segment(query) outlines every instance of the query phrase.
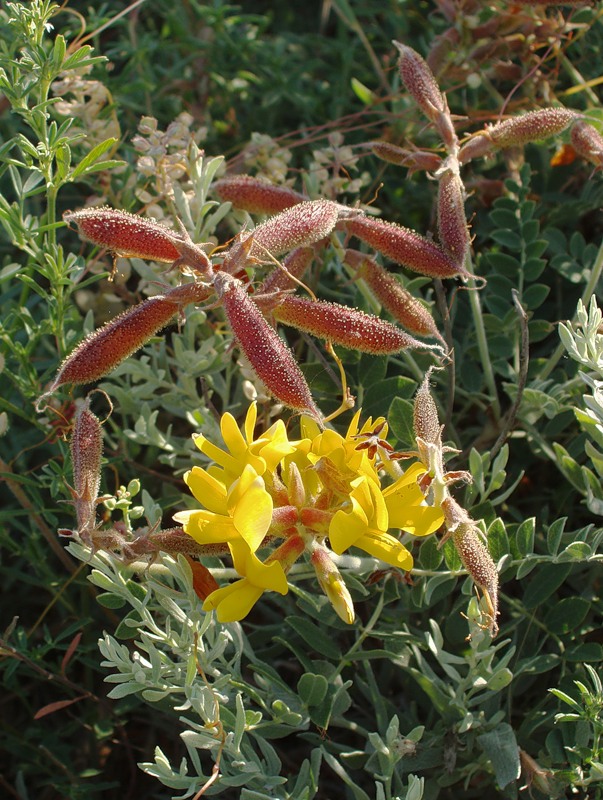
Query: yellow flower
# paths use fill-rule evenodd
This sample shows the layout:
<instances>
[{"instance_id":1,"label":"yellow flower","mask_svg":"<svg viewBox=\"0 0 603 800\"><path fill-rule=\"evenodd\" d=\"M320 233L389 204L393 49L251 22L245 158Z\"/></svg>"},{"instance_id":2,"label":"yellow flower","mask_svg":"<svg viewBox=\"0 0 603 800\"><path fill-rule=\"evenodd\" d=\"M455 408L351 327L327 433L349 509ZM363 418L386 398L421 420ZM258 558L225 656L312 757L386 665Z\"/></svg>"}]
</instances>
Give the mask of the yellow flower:
<instances>
[{"instance_id":1,"label":"yellow flower","mask_svg":"<svg viewBox=\"0 0 603 800\"><path fill-rule=\"evenodd\" d=\"M179 512L174 517L197 542L208 545L227 544L239 580L213 591L204 602L205 610L216 610L219 621L232 621L244 618L265 590L287 593L287 571L304 550L313 565L321 587L342 619L352 623L354 616L353 602L344 582L329 554L340 555L354 546L396 568L410 570L414 564L410 552L389 530L397 528L421 537L438 529L444 517L440 509L427 506L419 481L426 469L418 462L384 488L381 484L380 469L396 476L399 472L391 446L386 442L387 426L383 417L360 424L360 412L355 414L344 436L331 429L321 429L314 419L301 417L301 439L291 442L281 420L254 439L257 414L255 403L249 408L242 431L229 413L220 420L224 449L215 445L200 435L195 443L214 463L206 469L195 467L185 474L185 481L202 508ZM276 548L262 562L256 551L276 542Z\"/></svg>"},{"instance_id":2,"label":"yellow flower","mask_svg":"<svg viewBox=\"0 0 603 800\"><path fill-rule=\"evenodd\" d=\"M362 476L352 482L352 490L350 494L351 508L347 510L341 509L336 512L329 527L329 538L334 552L340 554L350 547L355 546L395 567L408 570L413 566L412 556L400 541L387 533L389 524L388 513L382 490L372 481Z\"/></svg>"},{"instance_id":3,"label":"yellow flower","mask_svg":"<svg viewBox=\"0 0 603 800\"><path fill-rule=\"evenodd\" d=\"M423 494L417 482L426 471L422 464L417 462L411 465L400 478L383 490L383 495L389 516L389 527L394 528L399 528L416 536L426 536L436 531L442 524L445 516L439 507L430 507L426 505Z\"/></svg>"},{"instance_id":4,"label":"yellow flower","mask_svg":"<svg viewBox=\"0 0 603 800\"><path fill-rule=\"evenodd\" d=\"M279 420L257 439L253 438L257 417L257 405L253 402L248 409L242 434L233 416L226 412L222 417L220 426L223 438L228 451L222 449L212 443L201 434L195 438L195 445L217 465L209 468L208 472L225 485L232 483L247 465L251 465L259 476L267 472L272 474L283 457L295 451L295 445L289 442L283 421Z\"/></svg>"},{"instance_id":5,"label":"yellow flower","mask_svg":"<svg viewBox=\"0 0 603 800\"><path fill-rule=\"evenodd\" d=\"M182 511L174 515L174 519L183 525L184 531L201 544L232 543L239 539L244 540L251 552L255 552L264 538L272 522L273 503L272 498L266 490L262 476L258 475L250 464L246 464L239 475L228 488L204 469L195 467L184 476L185 481L198 501L206 506L207 510L201 509Z\"/></svg>"},{"instance_id":6,"label":"yellow flower","mask_svg":"<svg viewBox=\"0 0 603 800\"><path fill-rule=\"evenodd\" d=\"M240 580L212 592L206 599L203 606L205 611L216 610L219 622L230 622L239 620L245 617L266 589L275 591L283 595L288 591L286 575L282 566L277 560L269 564L264 564L250 551L245 552L244 546L232 545L231 550L237 572L244 577Z\"/></svg>"}]
</instances>

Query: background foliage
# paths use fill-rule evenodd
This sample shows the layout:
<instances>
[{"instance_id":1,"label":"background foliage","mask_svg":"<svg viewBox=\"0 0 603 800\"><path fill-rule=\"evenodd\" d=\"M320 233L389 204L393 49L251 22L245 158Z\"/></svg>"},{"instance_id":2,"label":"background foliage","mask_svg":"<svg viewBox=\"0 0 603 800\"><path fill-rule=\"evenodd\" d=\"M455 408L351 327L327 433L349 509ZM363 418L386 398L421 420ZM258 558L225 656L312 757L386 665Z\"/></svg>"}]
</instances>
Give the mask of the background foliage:
<instances>
[{"instance_id":1,"label":"background foliage","mask_svg":"<svg viewBox=\"0 0 603 800\"><path fill-rule=\"evenodd\" d=\"M213 203L210 182L224 155L229 166L352 203L374 201L384 216L425 233L434 229L434 190L428 178L378 161L362 145L375 138L435 147L431 132L399 84L391 39L401 40L432 59L451 108L469 131L506 114L562 103L600 122L601 10L439 1L206 4L192 0L135 2L125 15L123 2L69 3L55 16L50 4L37 0L0 10L0 303L1 430L0 549L2 628L1 785L7 796L25 798L193 796L221 752L224 796L302 798L515 797L525 784L535 797L601 797L602 691L597 675L601 662L601 440L598 395L602 370L597 320L582 316L560 344L557 322L574 319L579 298L600 297L603 182L587 162L568 161L567 136L471 165L466 175L477 273L488 279L480 295L493 385L487 383L471 294L404 274L404 283L440 310L449 305L457 371L436 376L434 390L449 441L461 450L451 464L474 474L462 500L474 518L483 520L501 577L501 633L492 645L475 620L472 591L450 546L439 550L433 537L414 549L418 569L411 583L349 577L360 623L349 629L321 604L303 580L285 599L268 599L229 633L200 612L185 563L166 559L163 575L137 579L101 553L84 565L67 553L55 530L73 525L65 484L71 480L65 434L74 405L66 393L56 413L36 414L34 404L60 360L87 331L153 291L153 281L177 281L136 260L121 264L117 281L107 282L110 258L81 243L60 221L62 212L99 197L116 207L191 220L200 239L228 239L246 216ZM248 388L233 360L220 321L191 308L183 325L173 327L102 381L116 408L106 427L105 492L140 478L145 514L166 521L183 499L182 473L194 457L190 434L202 427L210 436L220 412L244 413ZM346 371L365 415L387 414L397 449L411 448L410 403L428 361L401 357L380 360L345 352ZM335 407L339 393L316 349L302 337L291 340L322 408ZM369 308L368 300L332 257L321 270L321 296ZM194 635L206 637L200 662L170 660ZM521 323L511 290L529 315L529 363L525 374ZM206 669L216 690L181 677ZM206 152L202 169L189 152L191 137ZM579 338L589 330L590 356ZM107 698L107 673L116 687Z\"/></svg>"}]
</instances>

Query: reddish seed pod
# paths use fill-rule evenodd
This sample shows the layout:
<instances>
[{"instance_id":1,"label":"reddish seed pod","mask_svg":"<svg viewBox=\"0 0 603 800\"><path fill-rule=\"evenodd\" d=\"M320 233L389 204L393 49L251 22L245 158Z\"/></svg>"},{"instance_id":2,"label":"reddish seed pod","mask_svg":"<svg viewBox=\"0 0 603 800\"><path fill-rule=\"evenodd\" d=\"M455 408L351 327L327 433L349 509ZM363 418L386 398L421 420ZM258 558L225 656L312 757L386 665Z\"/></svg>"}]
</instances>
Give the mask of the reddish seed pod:
<instances>
[{"instance_id":1,"label":"reddish seed pod","mask_svg":"<svg viewBox=\"0 0 603 800\"><path fill-rule=\"evenodd\" d=\"M68 383L77 384L91 383L105 376L120 363L141 347L173 318L183 306L195 302L203 302L212 291L204 284L190 283L175 288L163 295L155 296L124 312L90 335L78 345L62 364L56 377L43 397L50 395L60 386Z\"/></svg>"},{"instance_id":2,"label":"reddish seed pod","mask_svg":"<svg viewBox=\"0 0 603 800\"><path fill-rule=\"evenodd\" d=\"M286 186L273 185L266 180L245 175L236 175L222 178L212 185L221 201L229 201L237 208L253 213L276 214L307 199L301 194Z\"/></svg>"},{"instance_id":3,"label":"reddish seed pod","mask_svg":"<svg viewBox=\"0 0 603 800\"><path fill-rule=\"evenodd\" d=\"M448 497L442 503L446 528L452 535L454 543L460 558L467 571L477 586L482 589L489 606L490 623L488 627L493 638L498 632L498 624L496 618L498 614L498 591L499 581L496 566L488 550L482 540L475 522L471 519L465 510L452 498Z\"/></svg>"},{"instance_id":4,"label":"reddish seed pod","mask_svg":"<svg viewBox=\"0 0 603 800\"><path fill-rule=\"evenodd\" d=\"M433 318L427 308L400 284L396 278L373 259L364 254L357 251L347 250L345 256L345 263L357 270L357 276L363 280L380 303L402 326L416 335L437 338L445 345L444 341Z\"/></svg>"},{"instance_id":5,"label":"reddish seed pod","mask_svg":"<svg viewBox=\"0 0 603 800\"><path fill-rule=\"evenodd\" d=\"M182 235L178 234L155 221L127 212L103 207L101 208L85 208L76 212L66 212L63 216L65 223L75 223L81 236L95 244L105 247L115 253L125 257L135 257L178 265L184 263L203 272L208 272L211 263L204 251Z\"/></svg>"},{"instance_id":6,"label":"reddish seed pod","mask_svg":"<svg viewBox=\"0 0 603 800\"><path fill-rule=\"evenodd\" d=\"M400 54L398 64L401 78L408 91L424 113L431 121L435 121L440 114L448 111L447 102L439 87L431 70L423 58L413 49L399 42L393 41Z\"/></svg>"},{"instance_id":7,"label":"reddish seed pod","mask_svg":"<svg viewBox=\"0 0 603 800\"><path fill-rule=\"evenodd\" d=\"M74 483L74 487L72 491L78 526L78 531L81 536L94 528L96 519L96 501L98 496L100 484L100 472L102 452L102 435L100 421L91 411L88 397L76 412L70 446Z\"/></svg>"},{"instance_id":8,"label":"reddish seed pod","mask_svg":"<svg viewBox=\"0 0 603 800\"><path fill-rule=\"evenodd\" d=\"M521 145L534 141L548 138L565 130L576 117L576 113L572 110L561 108L547 108L540 110L532 111L509 119L487 128L487 133L496 147L502 148Z\"/></svg>"},{"instance_id":9,"label":"reddish seed pod","mask_svg":"<svg viewBox=\"0 0 603 800\"><path fill-rule=\"evenodd\" d=\"M438 230L440 243L456 263L462 266L464 263L470 248L470 237L466 219L464 204L464 188L457 170L449 169L443 169L438 175Z\"/></svg>"},{"instance_id":10,"label":"reddish seed pod","mask_svg":"<svg viewBox=\"0 0 603 800\"><path fill-rule=\"evenodd\" d=\"M307 383L291 351L264 318L255 304L248 295L242 283L225 273L217 273L215 277L215 287L238 345L247 358L257 375L274 397L290 408L308 413L318 420L322 417L315 404Z\"/></svg>"},{"instance_id":11,"label":"reddish seed pod","mask_svg":"<svg viewBox=\"0 0 603 800\"><path fill-rule=\"evenodd\" d=\"M423 170L430 172L436 171L442 165L442 159L437 154L419 150L406 150L388 142L382 141L371 142L372 152L381 159L389 163L407 167L409 170L410 174Z\"/></svg>"},{"instance_id":12,"label":"reddish seed pod","mask_svg":"<svg viewBox=\"0 0 603 800\"><path fill-rule=\"evenodd\" d=\"M401 77L408 91L426 116L433 122L448 150L456 145L457 139L445 95L441 91L433 74L426 61L413 49L394 40L394 44L399 51L400 55L398 64Z\"/></svg>"},{"instance_id":13,"label":"reddish seed pod","mask_svg":"<svg viewBox=\"0 0 603 800\"><path fill-rule=\"evenodd\" d=\"M327 236L334 228L338 218L341 206L328 200L317 200L300 203L271 218L254 229L251 234L254 244L251 251L251 256L266 261L266 251L275 256L281 255L295 248L312 244Z\"/></svg>"},{"instance_id":14,"label":"reddish seed pod","mask_svg":"<svg viewBox=\"0 0 603 800\"><path fill-rule=\"evenodd\" d=\"M487 131L481 131L470 138L459 148L458 159L460 165L467 163L475 158L480 158L491 154L495 149L494 144Z\"/></svg>"},{"instance_id":15,"label":"reddish seed pod","mask_svg":"<svg viewBox=\"0 0 603 800\"><path fill-rule=\"evenodd\" d=\"M258 294L268 294L280 291L285 291L296 288L297 284L289 275L293 276L293 278L301 279L313 260L314 252L312 248L308 247L302 247L294 249L283 261L282 265L285 269L275 267L258 289Z\"/></svg>"},{"instance_id":16,"label":"reddish seed pod","mask_svg":"<svg viewBox=\"0 0 603 800\"><path fill-rule=\"evenodd\" d=\"M346 221L346 230L397 263L403 265L416 272L435 278L470 277L469 273L438 245L413 231L393 223L371 217L361 216Z\"/></svg>"},{"instance_id":17,"label":"reddish seed pod","mask_svg":"<svg viewBox=\"0 0 603 800\"><path fill-rule=\"evenodd\" d=\"M413 428L416 438L420 438L423 442L441 446L441 427L438 416L437 407L429 389L430 370L423 381L416 394L413 409Z\"/></svg>"},{"instance_id":18,"label":"reddish seed pod","mask_svg":"<svg viewBox=\"0 0 603 800\"><path fill-rule=\"evenodd\" d=\"M575 151L582 157L599 167L603 167L603 137L597 129L583 120L579 120L573 126L570 133L571 143Z\"/></svg>"},{"instance_id":19,"label":"reddish seed pod","mask_svg":"<svg viewBox=\"0 0 603 800\"><path fill-rule=\"evenodd\" d=\"M285 324L347 348L378 355L397 353L408 348L425 349L434 349L434 346L427 345L412 337L387 321L353 308L333 303L291 296L284 299L272 312L275 319Z\"/></svg>"}]
</instances>

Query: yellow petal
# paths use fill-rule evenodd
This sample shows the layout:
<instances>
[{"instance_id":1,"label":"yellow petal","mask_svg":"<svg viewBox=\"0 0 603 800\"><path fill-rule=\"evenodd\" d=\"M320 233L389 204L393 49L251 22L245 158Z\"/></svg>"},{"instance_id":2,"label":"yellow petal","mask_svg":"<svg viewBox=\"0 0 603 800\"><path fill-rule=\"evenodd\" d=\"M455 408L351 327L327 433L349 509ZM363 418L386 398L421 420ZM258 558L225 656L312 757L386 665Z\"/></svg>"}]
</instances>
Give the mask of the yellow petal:
<instances>
[{"instance_id":1,"label":"yellow petal","mask_svg":"<svg viewBox=\"0 0 603 800\"><path fill-rule=\"evenodd\" d=\"M259 599L263 593L262 589L253 585L245 578L232 584L214 591L206 599L202 608L207 611L216 609L218 620L224 623L238 621L247 616L253 606Z\"/></svg>"},{"instance_id":2,"label":"yellow petal","mask_svg":"<svg viewBox=\"0 0 603 800\"><path fill-rule=\"evenodd\" d=\"M223 438L225 443L233 457L238 460L244 458L247 452L247 444L233 416L229 412L222 415L220 426Z\"/></svg>"},{"instance_id":3,"label":"yellow petal","mask_svg":"<svg viewBox=\"0 0 603 800\"><path fill-rule=\"evenodd\" d=\"M180 512L174 515L174 519L182 524L185 532L201 544L214 544L227 542L233 538L240 537L231 519L226 517L202 510Z\"/></svg>"},{"instance_id":4,"label":"yellow petal","mask_svg":"<svg viewBox=\"0 0 603 800\"><path fill-rule=\"evenodd\" d=\"M272 499L266 490L262 479L258 477L252 484L237 504L233 513L233 522L235 527L252 551L256 550L260 545L268 530L272 521L273 503Z\"/></svg>"},{"instance_id":5,"label":"yellow petal","mask_svg":"<svg viewBox=\"0 0 603 800\"><path fill-rule=\"evenodd\" d=\"M337 511L331 521L329 528L329 537L333 551L339 555L354 544L358 538L362 536L367 531L368 523L367 517L359 503L352 496L352 511L347 513L342 510Z\"/></svg>"},{"instance_id":6,"label":"yellow petal","mask_svg":"<svg viewBox=\"0 0 603 800\"><path fill-rule=\"evenodd\" d=\"M194 467L184 475L184 480L195 498L209 510L215 513L222 514L227 514L227 509L226 497L227 495L226 488L223 483L216 479L217 478L199 467Z\"/></svg>"},{"instance_id":7,"label":"yellow petal","mask_svg":"<svg viewBox=\"0 0 603 800\"><path fill-rule=\"evenodd\" d=\"M355 546L363 550L373 556L393 566L407 571L413 568L413 558L407 549L396 539L388 534L374 531L368 531L365 535L361 537L356 541Z\"/></svg>"},{"instance_id":8,"label":"yellow petal","mask_svg":"<svg viewBox=\"0 0 603 800\"><path fill-rule=\"evenodd\" d=\"M256 402L252 402L250 405L246 415L244 426L244 433L247 443L251 443L253 440L253 436L257 419L257 406Z\"/></svg>"},{"instance_id":9,"label":"yellow petal","mask_svg":"<svg viewBox=\"0 0 603 800\"><path fill-rule=\"evenodd\" d=\"M195 437L195 445L210 459L232 473L237 473L238 467L238 462L234 457L211 442L202 435Z\"/></svg>"},{"instance_id":10,"label":"yellow petal","mask_svg":"<svg viewBox=\"0 0 603 800\"><path fill-rule=\"evenodd\" d=\"M413 516L424 501L424 496L417 484L411 484L400 489L394 494L385 494L385 501L389 515L389 527L400 528L406 529L406 525L414 518Z\"/></svg>"},{"instance_id":11,"label":"yellow petal","mask_svg":"<svg viewBox=\"0 0 603 800\"><path fill-rule=\"evenodd\" d=\"M418 479L427 471L423 465L419 462L416 462L407 468L403 475L392 484L383 490L384 497L396 493L400 489L408 485L416 484Z\"/></svg>"},{"instance_id":12,"label":"yellow petal","mask_svg":"<svg viewBox=\"0 0 603 800\"><path fill-rule=\"evenodd\" d=\"M440 508L424 506L413 508L409 519L404 525L400 526L402 529L416 536L426 536L435 532L443 524L444 516Z\"/></svg>"}]
</instances>

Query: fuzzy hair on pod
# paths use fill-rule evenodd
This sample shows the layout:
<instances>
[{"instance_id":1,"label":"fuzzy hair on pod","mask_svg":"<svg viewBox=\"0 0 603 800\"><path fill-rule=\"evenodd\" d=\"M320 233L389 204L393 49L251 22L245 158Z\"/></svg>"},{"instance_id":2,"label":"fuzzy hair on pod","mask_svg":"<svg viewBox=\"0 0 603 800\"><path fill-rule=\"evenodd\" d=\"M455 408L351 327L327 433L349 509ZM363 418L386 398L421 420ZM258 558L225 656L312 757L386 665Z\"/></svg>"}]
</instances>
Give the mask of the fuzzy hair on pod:
<instances>
[{"instance_id":1,"label":"fuzzy hair on pod","mask_svg":"<svg viewBox=\"0 0 603 800\"><path fill-rule=\"evenodd\" d=\"M431 277L444 279L459 276L468 280L471 275L438 245L414 231L384 220L363 216L352 218L346 222L346 230L390 259L414 271Z\"/></svg>"},{"instance_id":2,"label":"fuzzy hair on pod","mask_svg":"<svg viewBox=\"0 0 603 800\"><path fill-rule=\"evenodd\" d=\"M301 194L286 186L279 186L271 183L266 180L245 175L236 175L223 177L212 185L221 201L230 201L234 207L251 213L266 214L276 214L307 199Z\"/></svg>"},{"instance_id":3,"label":"fuzzy hair on pod","mask_svg":"<svg viewBox=\"0 0 603 800\"><path fill-rule=\"evenodd\" d=\"M215 288L238 345L247 358L257 375L272 395L286 406L309 414L319 421L323 418L314 402L308 385L291 351L265 319L256 305L250 298L241 282L226 273L217 273L215 279Z\"/></svg>"},{"instance_id":4,"label":"fuzzy hair on pod","mask_svg":"<svg viewBox=\"0 0 603 800\"><path fill-rule=\"evenodd\" d=\"M441 352L441 347L423 343L406 333L387 321L353 308L325 301L289 296L284 299L272 312L274 318L280 322L347 348L376 355L393 354L405 349L436 349Z\"/></svg>"}]
</instances>

